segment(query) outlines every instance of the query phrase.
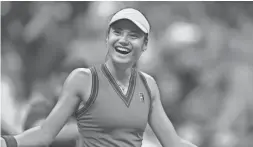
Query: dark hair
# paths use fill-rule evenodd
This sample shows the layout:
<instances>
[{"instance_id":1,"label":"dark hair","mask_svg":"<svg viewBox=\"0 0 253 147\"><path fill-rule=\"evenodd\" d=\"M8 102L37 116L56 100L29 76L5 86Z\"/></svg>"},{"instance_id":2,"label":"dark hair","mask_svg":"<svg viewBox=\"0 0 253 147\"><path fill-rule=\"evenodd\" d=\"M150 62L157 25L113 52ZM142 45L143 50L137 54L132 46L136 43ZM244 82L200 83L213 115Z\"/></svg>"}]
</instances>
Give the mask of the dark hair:
<instances>
[{"instance_id":1,"label":"dark hair","mask_svg":"<svg viewBox=\"0 0 253 147\"><path fill-rule=\"evenodd\" d=\"M144 33L144 41L148 41L148 38L149 34L147 33L142 32ZM106 38L108 36L111 28L112 24L110 25L109 26L106 32Z\"/></svg>"}]
</instances>

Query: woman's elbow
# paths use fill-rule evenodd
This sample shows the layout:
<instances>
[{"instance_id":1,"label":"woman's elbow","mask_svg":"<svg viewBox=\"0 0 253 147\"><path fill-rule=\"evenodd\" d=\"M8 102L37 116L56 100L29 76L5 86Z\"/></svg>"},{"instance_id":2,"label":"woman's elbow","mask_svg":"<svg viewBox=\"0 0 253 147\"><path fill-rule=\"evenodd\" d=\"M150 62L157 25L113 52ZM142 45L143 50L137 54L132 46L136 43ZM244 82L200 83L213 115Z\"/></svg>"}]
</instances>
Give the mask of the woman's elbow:
<instances>
[{"instance_id":1,"label":"woman's elbow","mask_svg":"<svg viewBox=\"0 0 253 147\"><path fill-rule=\"evenodd\" d=\"M50 132L46 131L41 128L43 127L40 127L41 131L41 136L40 134L41 138L39 144L41 144L43 146L47 146L51 144L52 144L53 140L54 142L55 136Z\"/></svg>"}]
</instances>

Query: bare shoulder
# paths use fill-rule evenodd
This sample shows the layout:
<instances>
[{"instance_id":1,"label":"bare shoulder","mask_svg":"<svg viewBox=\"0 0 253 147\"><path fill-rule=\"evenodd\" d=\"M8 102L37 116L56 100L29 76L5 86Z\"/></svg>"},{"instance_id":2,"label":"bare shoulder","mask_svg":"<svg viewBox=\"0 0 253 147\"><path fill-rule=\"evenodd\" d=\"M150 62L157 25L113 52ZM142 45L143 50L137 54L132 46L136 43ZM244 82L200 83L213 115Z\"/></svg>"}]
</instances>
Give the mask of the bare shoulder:
<instances>
[{"instance_id":1,"label":"bare shoulder","mask_svg":"<svg viewBox=\"0 0 253 147\"><path fill-rule=\"evenodd\" d=\"M64 88L66 91L70 91L70 89L73 93L73 91L79 93L83 95L83 94L88 92L91 84L91 77L92 77L90 69L86 68L77 68L71 72L67 78L64 83Z\"/></svg>"},{"instance_id":2,"label":"bare shoulder","mask_svg":"<svg viewBox=\"0 0 253 147\"><path fill-rule=\"evenodd\" d=\"M87 68L78 68L74 70L69 74L69 75L66 80L65 83L69 84L73 84L73 83L77 84L78 83L82 83L81 81L86 81L86 80L90 78L91 74L91 71ZM80 81L78 80L82 80Z\"/></svg>"},{"instance_id":3,"label":"bare shoulder","mask_svg":"<svg viewBox=\"0 0 253 147\"><path fill-rule=\"evenodd\" d=\"M150 75L144 72L140 71L142 74L142 76L143 74L145 78L150 89L152 97L154 98L156 94L158 89L155 79Z\"/></svg>"},{"instance_id":4,"label":"bare shoulder","mask_svg":"<svg viewBox=\"0 0 253 147\"><path fill-rule=\"evenodd\" d=\"M142 75L144 75L147 81L152 82L156 81L154 79L151 75L150 75L142 71L140 71Z\"/></svg>"},{"instance_id":5,"label":"bare shoulder","mask_svg":"<svg viewBox=\"0 0 253 147\"><path fill-rule=\"evenodd\" d=\"M155 86L156 86L156 82L154 78L150 75L144 72L140 71L142 74L142 76L143 74L148 84L148 86L152 87Z\"/></svg>"}]
</instances>

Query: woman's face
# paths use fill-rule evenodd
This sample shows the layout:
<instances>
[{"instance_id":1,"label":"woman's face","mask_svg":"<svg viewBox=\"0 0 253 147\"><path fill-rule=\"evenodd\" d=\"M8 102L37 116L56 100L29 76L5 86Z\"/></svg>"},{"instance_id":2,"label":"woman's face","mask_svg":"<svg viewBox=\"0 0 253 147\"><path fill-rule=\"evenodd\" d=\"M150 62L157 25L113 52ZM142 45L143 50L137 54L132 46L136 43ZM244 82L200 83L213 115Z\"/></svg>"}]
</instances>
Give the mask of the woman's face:
<instances>
[{"instance_id":1,"label":"woman's face","mask_svg":"<svg viewBox=\"0 0 253 147\"><path fill-rule=\"evenodd\" d=\"M131 65L135 64L139 59L139 58L144 50L146 50L147 46L147 40L145 39L145 35L134 23L129 20L119 20L111 25L111 26L108 33L107 40L108 52L109 58L114 61L113 62L126 64Z\"/></svg>"}]
</instances>

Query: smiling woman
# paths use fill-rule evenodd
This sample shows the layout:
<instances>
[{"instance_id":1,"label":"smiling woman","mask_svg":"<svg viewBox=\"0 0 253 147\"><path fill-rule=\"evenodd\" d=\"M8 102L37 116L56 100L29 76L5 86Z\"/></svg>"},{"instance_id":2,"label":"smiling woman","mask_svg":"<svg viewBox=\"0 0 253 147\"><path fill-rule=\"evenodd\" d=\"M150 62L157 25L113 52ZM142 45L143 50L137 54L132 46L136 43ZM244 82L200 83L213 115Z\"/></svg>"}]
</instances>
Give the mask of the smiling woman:
<instances>
[{"instance_id":1,"label":"smiling woman","mask_svg":"<svg viewBox=\"0 0 253 147\"><path fill-rule=\"evenodd\" d=\"M137 26L130 21L128 20L122 20L116 22L112 24L107 39L108 50L111 58L116 63L120 62L121 64L125 64L132 65L136 62L137 62L142 52L146 50L147 46L147 42L144 41L145 35Z\"/></svg>"},{"instance_id":2,"label":"smiling woman","mask_svg":"<svg viewBox=\"0 0 253 147\"><path fill-rule=\"evenodd\" d=\"M106 40L108 52L105 63L87 68L76 68L67 78L62 89L61 97L52 111L41 126L30 129L19 135L12 137L4 137L1 141L1 146L16 147L47 145L51 143L67 121L71 114L75 113L78 128L82 139L83 147L108 146L115 147L119 146L130 147L142 147L143 134L148 122L163 146L178 147L194 147L194 145L184 141L178 136L173 126L164 111L160 98L158 87L154 78L139 70L135 65L144 51L147 49L148 37L150 26L148 21L140 11L131 8L127 8L119 11L113 16L109 24L109 31Z\"/></svg>"},{"instance_id":3,"label":"smiling woman","mask_svg":"<svg viewBox=\"0 0 253 147\"><path fill-rule=\"evenodd\" d=\"M148 34L150 29L149 23L142 13L134 9L129 8L127 9L123 9L120 13L116 13L112 18L109 24L109 29L106 41L107 41L108 53L108 54L112 60L113 63L119 63L120 61L121 67L123 63L124 64L131 67L132 66L139 60L139 58L143 52L147 49L148 38Z\"/></svg>"}]
</instances>

